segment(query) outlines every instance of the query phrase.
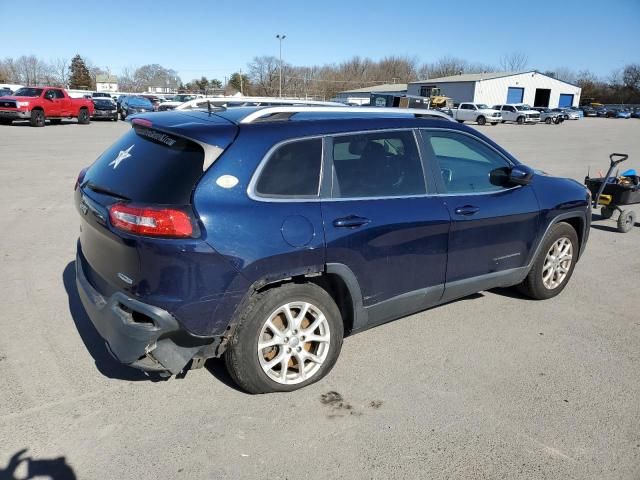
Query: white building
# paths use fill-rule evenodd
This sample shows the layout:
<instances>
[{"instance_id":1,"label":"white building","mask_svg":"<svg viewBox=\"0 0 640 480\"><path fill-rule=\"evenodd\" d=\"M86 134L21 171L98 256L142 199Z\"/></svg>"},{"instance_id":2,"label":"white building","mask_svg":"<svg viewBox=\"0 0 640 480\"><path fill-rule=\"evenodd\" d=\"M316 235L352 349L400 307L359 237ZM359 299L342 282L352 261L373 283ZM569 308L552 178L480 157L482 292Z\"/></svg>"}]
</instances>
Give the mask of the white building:
<instances>
[{"instance_id":1,"label":"white building","mask_svg":"<svg viewBox=\"0 0 640 480\"><path fill-rule=\"evenodd\" d=\"M402 95L407 93L407 84L381 84L383 85L378 85L339 92L332 101L340 102L349 104L368 105L370 100L370 96L372 93L385 94L393 94Z\"/></svg>"},{"instance_id":2,"label":"white building","mask_svg":"<svg viewBox=\"0 0 640 480\"><path fill-rule=\"evenodd\" d=\"M100 74L96 76L96 92L114 92L118 91L118 81L117 76L113 75Z\"/></svg>"},{"instance_id":3,"label":"white building","mask_svg":"<svg viewBox=\"0 0 640 480\"><path fill-rule=\"evenodd\" d=\"M435 87L440 88L442 95L452 98L454 102L468 102L483 103L490 106L507 103L524 103L538 107L579 106L581 88L571 84L534 71L528 71L519 73L509 72L466 74L423 80L409 83L407 93L411 95L429 96L431 89Z\"/></svg>"}]
</instances>

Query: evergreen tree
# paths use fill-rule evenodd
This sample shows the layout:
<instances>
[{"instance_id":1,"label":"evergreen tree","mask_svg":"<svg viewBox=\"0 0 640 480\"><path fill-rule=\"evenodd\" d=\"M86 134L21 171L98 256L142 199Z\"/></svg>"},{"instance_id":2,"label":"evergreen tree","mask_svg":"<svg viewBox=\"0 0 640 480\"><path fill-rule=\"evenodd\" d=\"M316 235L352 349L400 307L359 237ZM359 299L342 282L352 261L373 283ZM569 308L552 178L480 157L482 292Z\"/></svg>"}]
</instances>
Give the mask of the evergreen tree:
<instances>
[{"instance_id":1,"label":"evergreen tree","mask_svg":"<svg viewBox=\"0 0 640 480\"><path fill-rule=\"evenodd\" d=\"M90 73L84 61L80 55L76 54L71 61L71 64L69 68L69 89L90 89L93 83Z\"/></svg>"}]
</instances>

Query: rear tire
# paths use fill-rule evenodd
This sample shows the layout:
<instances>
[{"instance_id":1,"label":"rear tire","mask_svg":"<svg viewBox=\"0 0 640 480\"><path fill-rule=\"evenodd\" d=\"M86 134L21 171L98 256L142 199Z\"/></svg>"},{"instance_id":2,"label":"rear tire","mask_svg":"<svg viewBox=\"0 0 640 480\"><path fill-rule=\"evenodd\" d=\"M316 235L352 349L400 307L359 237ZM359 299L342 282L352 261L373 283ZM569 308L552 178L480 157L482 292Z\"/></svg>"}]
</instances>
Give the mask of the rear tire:
<instances>
[{"instance_id":1,"label":"rear tire","mask_svg":"<svg viewBox=\"0 0 640 480\"><path fill-rule=\"evenodd\" d=\"M551 298L562 292L572 275L576 261L579 247L577 233L570 224L559 222L551 227L547 235L543 240L532 266L526 278L518 287L523 294L533 299L542 300Z\"/></svg>"},{"instance_id":2,"label":"rear tire","mask_svg":"<svg viewBox=\"0 0 640 480\"><path fill-rule=\"evenodd\" d=\"M623 210L620 214L617 223L617 227L619 232L623 233L627 233L632 229L635 224L636 215L633 210Z\"/></svg>"},{"instance_id":3,"label":"rear tire","mask_svg":"<svg viewBox=\"0 0 640 480\"><path fill-rule=\"evenodd\" d=\"M521 116L517 118L517 124L521 125L525 123L524 122L525 118L522 116Z\"/></svg>"},{"instance_id":4,"label":"rear tire","mask_svg":"<svg viewBox=\"0 0 640 480\"><path fill-rule=\"evenodd\" d=\"M343 324L339 309L329 294L316 284L294 284L290 283L253 295L242 308L241 316L224 357L229 374L242 389L250 393L263 393L293 391L322 379L335 364L341 349L343 334ZM259 343L264 343L265 347L259 348ZM308 313L302 315L304 307Z\"/></svg>"},{"instance_id":5,"label":"rear tire","mask_svg":"<svg viewBox=\"0 0 640 480\"><path fill-rule=\"evenodd\" d=\"M611 207L606 206L602 206L600 212L600 216L604 219L610 219L615 211L615 209Z\"/></svg>"},{"instance_id":6,"label":"rear tire","mask_svg":"<svg viewBox=\"0 0 640 480\"><path fill-rule=\"evenodd\" d=\"M123 122L126 118L126 116L123 110L120 114L120 118Z\"/></svg>"},{"instance_id":7,"label":"rear tire","mask_svg":"<svg viewBox=\"0 0 640 480\"><path fill-rule=\"evenodd\" d=\"M44 127L45 125L45 115L43 110L36 109L31 112L31 114L30 123L32 127Z\"/></svg>"},{"instance_id":8,"label":"rear tire","mask_svg":"<svg viewBox=\"0 0 640 480\"><path fill-rule=\"evenodd\" d=\"M85 125L90 123L90 117L88 109L84 108L81 108L78 114L78 124Z\"/></svg>"},{"instance_id":9,"label":"rear tire","mask_svg":"<svg viewBox=\"0 0 640 480\"><path fill-rule=\"evenodd\" d=\"M545 123L548 125L551 125L553 121L554 120L550 117L548 117L545 119Z\"/></svg>"},{"instance_id":10,"label":"rear tire","mask_svg":"<svg viewBox=\"0 0 640 480\"><path fill-rule=\"evenodd\" d=\"M477 118L477 121L478 125L482 126L486 124L486 118L483 116L481 116Z\"/></svg>"}]
</instances>

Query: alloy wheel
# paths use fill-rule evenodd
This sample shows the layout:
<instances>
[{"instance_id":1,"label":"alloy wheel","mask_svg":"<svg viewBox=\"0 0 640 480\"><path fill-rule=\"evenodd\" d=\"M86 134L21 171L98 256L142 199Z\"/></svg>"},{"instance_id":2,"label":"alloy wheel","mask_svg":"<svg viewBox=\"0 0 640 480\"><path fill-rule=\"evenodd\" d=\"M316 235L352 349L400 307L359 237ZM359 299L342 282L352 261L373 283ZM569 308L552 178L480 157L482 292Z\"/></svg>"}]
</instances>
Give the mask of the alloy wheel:
<instances>
[{"instance_id":1,"label":"alloy wheel","mask_svg":"<svg viewBox=\"0 0 640 480\"><path fill-rule=\"evenodd\" d=\"M267 319L264 323L258 338L257 351L259 362L265 374L272 380L278 383L289 385L303 382L314 376L321 368L327 357L331 340L331 334L327 318L321 310L311 303L302 301L288 303L277 308Z\"/></svg>"},{"instance_id":2,"label":"alloy wheel","mask_svg":"<svg viewBox=\"0 0 640 480\"><path fill-rule=\"evenodd\" d=\"M566 237L562 237L554 242L546 255L542 270L542 276L543 284L547 289L552 290L560 286L567 276L571 267L573 248L570 239Z\"/></svg>"}]
</instances>

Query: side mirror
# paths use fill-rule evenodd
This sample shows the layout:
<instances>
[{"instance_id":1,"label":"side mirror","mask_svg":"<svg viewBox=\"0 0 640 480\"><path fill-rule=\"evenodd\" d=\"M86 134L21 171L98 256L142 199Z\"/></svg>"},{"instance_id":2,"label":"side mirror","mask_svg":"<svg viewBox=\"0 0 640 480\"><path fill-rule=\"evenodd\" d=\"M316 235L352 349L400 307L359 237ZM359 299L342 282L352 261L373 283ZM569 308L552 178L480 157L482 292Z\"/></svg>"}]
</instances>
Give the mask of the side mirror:
<instances>
[{"instance_id":1,"label":"side mirror","mask_svg":"<svg viewBox=\"0 0 640 480\"><path fill-rule=\"evenodd\" d=\"M526 185L530 183L534 175L534 170L524 165L517 165L512 167L509 174L509 183L516 185Z\"/></svg>"}]
</instances>

